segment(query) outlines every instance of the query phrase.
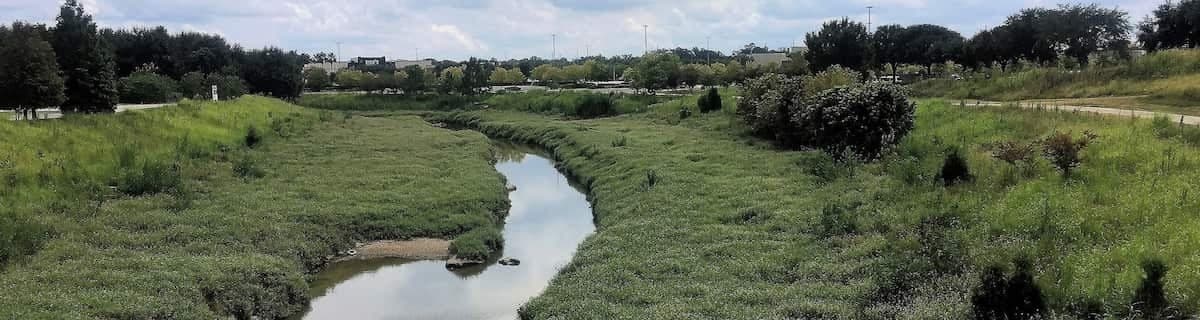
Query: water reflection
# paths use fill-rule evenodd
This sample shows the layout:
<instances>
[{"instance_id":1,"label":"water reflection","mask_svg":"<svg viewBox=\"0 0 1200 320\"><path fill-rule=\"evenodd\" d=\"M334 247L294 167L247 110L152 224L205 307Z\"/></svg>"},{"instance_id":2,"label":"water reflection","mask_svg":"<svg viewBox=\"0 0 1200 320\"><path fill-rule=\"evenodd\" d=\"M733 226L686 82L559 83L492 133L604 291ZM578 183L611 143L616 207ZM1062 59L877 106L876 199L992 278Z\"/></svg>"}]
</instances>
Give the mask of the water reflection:
<instances>
[{"instance_id":1,"label":"water reflection","mask_svg":"<svg viewBox=\"0 0 1200 320\"><path fill-rule=\"evenodd\" d=\"M561 267L568 263L580 242L594 230L591 208L585 196L555 169L552 161L530 149L505 143L497 143L497 168L517 190L509 194L512 205L504 230L505 251L484 265L452 271L446 270L442 261L377 260L357 261L336 264L319 274L313 284L311 308L303 319L515 319L518 307L541 292ZM520 266L510 267L494 264L500 256L521 259Z\"/></svg>"}]
</instances>

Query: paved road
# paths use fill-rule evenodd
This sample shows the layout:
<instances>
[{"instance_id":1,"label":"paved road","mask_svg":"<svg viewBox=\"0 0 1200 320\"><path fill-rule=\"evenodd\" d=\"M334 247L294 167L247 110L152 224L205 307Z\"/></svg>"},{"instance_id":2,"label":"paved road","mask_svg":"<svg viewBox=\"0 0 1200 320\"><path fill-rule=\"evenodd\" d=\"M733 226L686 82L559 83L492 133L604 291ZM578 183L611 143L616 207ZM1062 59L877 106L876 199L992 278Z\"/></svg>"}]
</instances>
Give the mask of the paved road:
<instances>
[{"instance_id":1,"label":"paved road","mask_svg":"<svg viewBox=\"0 0 1200 320\"><path fill-rule=\"evenodd\" d=\"M1174 121L1179 121L1189 125L1200 125L1200 117L1168 113L1145 111L1110 108L1068 105L1059 105L1043 102L1027 102L1007 103L983 101L976 102L966 102L965 105L969 107L974 106L993 106L1016 105L1023 108L1027 108L1031 109L1040 107L1050 110L1059 110L1075 112L1086 112L1106 115L1117 116L1145 118L1153 118L1157 116L1165 116Z\"/></svg>"},{"instance_id":2,"label":"paved road","mask_svg":"<svg viewBox=\"0 0 1200 320\"><path fill-rule=\"evenodd\" d=\"M116 112L123 112L135 110L140 110L157 108L176 105L173 103L168 103L166 104L128 104L118 105L116 108ZM60 118L64 115L56 108L48 108L46 109L41 109L37 110L38 115L37 119L53 119ZM4 118L11 120L16 120L17 115L10 110L2 110L0 114L5 114Z\"/></svg>"}]
</instances>

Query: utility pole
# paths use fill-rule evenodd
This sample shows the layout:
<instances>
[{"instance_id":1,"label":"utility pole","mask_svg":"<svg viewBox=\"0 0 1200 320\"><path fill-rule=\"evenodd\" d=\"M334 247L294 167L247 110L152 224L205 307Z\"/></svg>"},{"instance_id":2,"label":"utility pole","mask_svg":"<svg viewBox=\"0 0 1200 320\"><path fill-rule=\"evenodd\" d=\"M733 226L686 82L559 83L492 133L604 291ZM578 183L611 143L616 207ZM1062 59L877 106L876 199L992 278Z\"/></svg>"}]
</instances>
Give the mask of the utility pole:
<instances>
[{"instance_id":1,"label":"utility pole","mask_svg":"<svg viewBox=\"0 0 1200 320\"><path fill-rule=\"evenodd\" d=\"M706 36L706 44L705 48L706 58L706 64L711 64L711 36Z\"/></svg>"},{"instance_id":2,"label":"utility pole","mask_svg":"<svg viewBox=\"0 0 1200 320\"><path fill-rule=\"evenodd\" d=\"M872 25L872 10L875 6L867 6L868 12L868 17L867 32L870 33L873 31L871 29Z\"/></svg>"},{"instance_id":3,"label":"utility pole","mask_svg":"<svg viewBox=\"0 0 1200 320\"><path fill-rule=\"evenodd\" d=\"M336 58L335 59L335 60L339 60L342 59L342 52L341 48L342 42L338 41L340 42L336 42L337 46L337 51L338 53Z\"/></svg>"},{"instance_id":4,"label":"utility pole","mask_svg":"<svg viewBox=\"0 0 1200 320\"><path fill-rule=\"evenodd\" d=\"M648 25L643 25L644 31L644 55L648 54Z\"/></svg>"},{"instance_id":5,"label":"utility pole","mask_svg":"<svg viewBox=\"0 0 1200 320\"><path fill-rule=\"evenodd\" d=\"M414 48L414 61L418 61L420 60L419 56L419 48Z\"/></svg>"},{"instance_id":6,"label":"utility pole","mask_svg":"<svg viewBox=\"0 0 1200 320\"><path fill-rule=\"evenodd\" d=\"M552 59L550 60L556 60L556 34L552 34Z\"/></svg>"}]
</instances>

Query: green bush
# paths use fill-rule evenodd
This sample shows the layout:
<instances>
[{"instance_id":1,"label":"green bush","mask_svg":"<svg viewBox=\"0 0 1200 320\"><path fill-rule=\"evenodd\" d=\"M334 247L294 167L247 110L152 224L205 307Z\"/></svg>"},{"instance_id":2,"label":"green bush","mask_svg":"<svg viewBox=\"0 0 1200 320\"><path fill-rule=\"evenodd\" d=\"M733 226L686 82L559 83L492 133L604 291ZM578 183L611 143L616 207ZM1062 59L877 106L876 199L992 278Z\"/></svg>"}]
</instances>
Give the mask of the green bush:
<instances>
[{"instance_id":1,"label":"green bush","mask_svg":"<svg viewBox=\"0 0 1200 320\"><path fill-rule=\"evenodd\" d=\"M707 94L702 96L697 100L697 104L698 108L701 113L708 113L714 111L718 111L722 109L722 99L719 93L716 88L710 88L707 92Z\"/></svg>"},{"instance_id":2,"label":"green bush","mask_svg":"<svg viewBox=\"0 0 1200 320\"><path fill-rule=\"evenodd\" d=\"M777 74L770 74L760 77L746 80L741 88L742 99L738 101L737 113L748 126L752 134L766 139L787 140L786 134L790 134L794 131L790 116L794 109L798 108L804 95L804 87L802 81L798 78L790 78Z\"/></svg>"},{"instance_id":3,"label":"green bush","mask_svg":"<svg viewBox=\"0 0 1200 320\"><path fill-rule=\"evenodd\" d=\"M1039 319L1044 315L1046 308L1045 299L1040 288L1034 280L1032 273L1032 264L1027 260L1022 259L1015 262L1016 270L1011 277L1006 279L1002 267L998 266L989 267L981 276L981 285L976 288L971 300L975 319Z\"/></svg>"},{"instance_id":4,"label":"green bush","mask_svg":"<svg viewBox=\"0 0 1200 320\"><path fill-rule=\"evenodd\" d=\"M1131 305L1143 318L1150 319L1168 319L1177 318L1168 315L1170 307L1169 301L1167 300L1164 288L1164 279L1168 269L1166 265L1160 260L1155 259L1143 262L1142 266L1145 276L1135 294Z\"/></svg>"},{"instance_id":5,"label":"green bush","mask_svg":"<svg viewBox=\"0 0 1200 320\"><path fill-rule=\"evenodd\" d=\"M785 134L786 139L782 141L785 145L793 147L809 147L822 149L834 154L838 154L847 151L866 159L874 159L880 156L883 151L897 143L912 130L915 104L909 100L904 89L893 84L867 84L841 87L825 91L807 100L806 104L792 111L791 118L795 132L791 134Z\"/></svg>"},{"instance_id":6,"label":"green bush","mask_svg":"<svg viewBox=\"0 0 1200 320\"><path fill-rule=\"evenodd\" d=\"M493 253L502 249L504 242L501 232L495 227L479 227L455 238L450 247L451 253L460 258L468 260L486 260Z\"/></svg>"},{"instance_id":7,"label":"green bush","mask_svg":"<svg viewBox=\"0 0 1200 320\"><path fill-rule=\"evenodd\" d=\"M245 146L249 148L255 148L258 144L262 142L263 138L261 134L260 134L255 126L250 126L248 129L243 141Z\"/></svg>"},{"instance_id":8,"label":"green bush","mask_svg":"<svg viewBox=\"0 0 1200 320\"><path fill-rule=\"evenodd\" d=\"M577 104L574 108L574 112L569 114L573 116L584 119L588 119L614 115L615 109L612 100L608 96L593 94L582 95Z\"/></svg>"},{"instance_id":9,"label":"green bush","mask_svg":"<svg viewBox=\"0 0 1200 320\"><path fill-rule=\"evenodd\" d=\"M178 85L174 80L169 77L146 71L138 71L125 78L121 78L118 82L118 89L121 103L163 103L178 100L180 96Z\"/></svg>"},{"instance_id":10,"label":"green bush","mask_svg":"<svg viewBox=\"0 0 1200 320\"><path fill-rule=\"evenodd\" d=\"M944 186L950 186L962 182L968 182L973 179L966 161L957 149L952 149L947 154L943 164L942 168L938 177L942 180Z\"/></svg>"},{"instance_id":11,"label":"green bush","mask_svg":"<svg viewBox=\"0 0 1200 320\"><path fill-rule=\"evenodd\" d=\"M233 161L232 168L236 176L247 179L252 178L260 178L265 176L266 172L259 165L257 159L248 153L245 153Z\"/></svg>"},{"instance_id":12,"label":"green bush","mask_svg":"<svg viewBox=\"0 0 1200 320\"><path fill-rule=\"evenodd\" d=\"M1088 145L1092 139L1092 135L1086 132L1083 137L1076 139L1070 133L1056 132L1044 140L1043 145L1043 152L1046 157L1062 174L1065 177L1069 177L1072 170L1080 165L1082 161L1081 157L1081 153Z\"/></svg>"},{"instance_id":13,"label":"green bush","mask_svg":"<svg viewBox=\"0 0 1200 320\"><path fill-rule=\"evenodd\" d=\"M179 186L182 180L179 165L159 160L143 160L140 165L124 170L118 178L116 185L118 190L123 193L132 196L136 196L160 193L170 191Z\"/></svg>"}]
</instances>

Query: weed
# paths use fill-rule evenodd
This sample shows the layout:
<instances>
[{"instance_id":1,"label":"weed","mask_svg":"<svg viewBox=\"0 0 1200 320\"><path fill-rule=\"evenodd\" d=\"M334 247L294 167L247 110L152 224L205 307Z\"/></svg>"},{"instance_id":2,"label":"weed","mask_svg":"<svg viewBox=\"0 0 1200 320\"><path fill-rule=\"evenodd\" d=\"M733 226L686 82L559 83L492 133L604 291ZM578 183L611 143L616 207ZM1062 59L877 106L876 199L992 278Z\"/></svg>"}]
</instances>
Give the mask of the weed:
<instances>
[{"instance_id":1,"label":"weed","mask_svg":"<svg viewBox=\"0 0 1200 320\"><path fill-rule=\"evenodd\" d=\"M257 146L262 142L263 138L255 126L250 126L248 129L246 134L244 138L244 145L249 148L253 148Z\"/></svg>"},{"instance_id":2,"label":"weed","mask_svg":"<svg viewBox=\"0 0 1200 320\"><path fill-rule=\"evenodd\" d=\"M942 181L944 186L951 186L958 183L971 181L973 178L966 161L960 154L959 149L952 149L947 153L940 172L938 176Z\"/></svg>"}]
</instances>

